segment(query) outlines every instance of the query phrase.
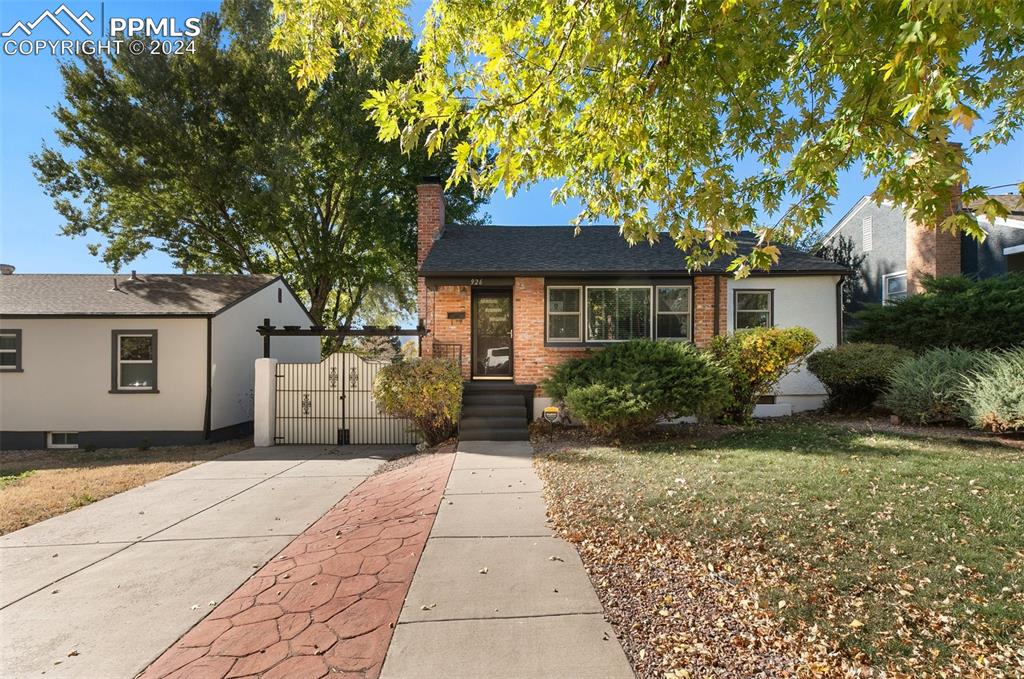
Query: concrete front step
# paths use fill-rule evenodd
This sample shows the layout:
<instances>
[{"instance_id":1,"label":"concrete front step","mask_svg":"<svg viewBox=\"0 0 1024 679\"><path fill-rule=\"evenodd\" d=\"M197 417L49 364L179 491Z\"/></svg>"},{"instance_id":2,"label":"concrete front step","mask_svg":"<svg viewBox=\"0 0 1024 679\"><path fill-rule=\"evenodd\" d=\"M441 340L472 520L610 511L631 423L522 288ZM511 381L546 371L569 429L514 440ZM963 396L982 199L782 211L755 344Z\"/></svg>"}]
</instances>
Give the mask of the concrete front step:
<instances>
[{"instance_id":1,"label":"concrete front step","mask_svg":"<svg viewBox=\"0 0 1024 679\"><path fill-rule=\"evenodd\" d=\"M527 411L525 406L480 405L463 405L461 414L463 419L470 418L485 417L515 417L520 418L523 422L527 422Z\"/></svg>"},{"instance_id":2,"label":"concrete front step","mask_svg":"<svg viewBox=\"0 0 1024 679\"><path fill-rule=\"evenodd\" d=\"M524 441L529 440L529 435L528 430L524 424L517 427L490 427L492 426L468 428L461 427L459 437L460 441Z\"/></svg>"},{"instance_id":3,"label":"concrete front step","mask_svg":"<svg viewBox=\"0 0 1024 679\"><path fill-rule=\"evenodd\" d=\"M517 415L509 416L503 414L483 417L471 416L464 416L461 420L460 426L463 430L467 430L487 428L525 428L526 425L525 418Z\"/></svg>"},{"instance_id":4,"label":"concrete front step","mask_svg":"<svg viewBox=\"0 0 1024 679\"><path fill-rule=\"evenodd\" d=\"M499 405L502 406L521 406L525 407L525 399L522 395L510 394L495 394L475 392L468 392L463 395L463 404L467 406Z\"/></svg>"}]
</instances>

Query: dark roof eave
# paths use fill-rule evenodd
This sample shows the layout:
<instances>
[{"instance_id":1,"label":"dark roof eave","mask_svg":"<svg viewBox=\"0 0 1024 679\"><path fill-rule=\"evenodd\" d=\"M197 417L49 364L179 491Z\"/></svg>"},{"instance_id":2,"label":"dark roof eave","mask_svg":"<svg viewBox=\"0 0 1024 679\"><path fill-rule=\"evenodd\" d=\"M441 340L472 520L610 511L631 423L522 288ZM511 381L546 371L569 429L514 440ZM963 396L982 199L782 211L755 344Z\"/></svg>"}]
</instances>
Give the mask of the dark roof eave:
<instances>
[{"instance_id":1,"label":"dark roof eave","mask_svg":"<svg viewBox=\"0 0 1024 679\"><path fill-rule=\"evenodd\" d=\"M430 270L426 271L421 269L417 274L425 279L447 277L537 277L572 276L580 277L597 276L681 276L690 277L698 275L731 275L728 271L717 269L710 269L693 272L688 270L643 270L599 271L590 270L554 271L463 271L459 270L445 271ZM750 277L777 275L849 275L853 272L848 268L811 270L803 269L775 269L767 271L750 271Z\"/></svg>"}]
</instances>

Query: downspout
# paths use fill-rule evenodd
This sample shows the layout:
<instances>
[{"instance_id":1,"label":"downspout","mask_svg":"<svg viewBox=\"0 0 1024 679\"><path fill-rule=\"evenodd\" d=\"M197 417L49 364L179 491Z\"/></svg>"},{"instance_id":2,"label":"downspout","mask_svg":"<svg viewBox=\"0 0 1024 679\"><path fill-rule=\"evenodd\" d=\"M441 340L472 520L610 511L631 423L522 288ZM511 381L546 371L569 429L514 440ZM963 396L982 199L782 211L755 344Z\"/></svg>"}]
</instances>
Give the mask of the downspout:
<instances>
[{"instance_id":1,"label":"downspout","mask_svg":"<svg viewBox=\"0 0 1024 679\"><path fill-rule=\"evenodd\" d=\"M843 302L843 294L842 289L845 276L841 275L836 285L836 310L837 346L844 343Z\"/></svg>"},{"instance_id":2,"label":"downspout","mask_svg":"<svg viewBox=\"0 0 1024 679\"><path fill-rule=\"evenodd\" d=\"M205 402L204 425L203 435L204 441L209 440L211 431L212 382L212 316L207 316L206 351L206 389Z\"/></svg>"}]
</instances>

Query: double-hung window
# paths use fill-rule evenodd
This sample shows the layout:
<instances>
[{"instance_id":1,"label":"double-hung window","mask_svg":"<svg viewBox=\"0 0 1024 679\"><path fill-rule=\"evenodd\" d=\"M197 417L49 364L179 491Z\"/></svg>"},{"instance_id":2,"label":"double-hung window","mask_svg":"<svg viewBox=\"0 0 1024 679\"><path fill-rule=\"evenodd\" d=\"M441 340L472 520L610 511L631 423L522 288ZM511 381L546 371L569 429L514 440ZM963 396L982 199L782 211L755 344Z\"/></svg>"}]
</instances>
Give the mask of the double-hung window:
<instances>
[{"instance_id":1,"label":"double-hung window","mask_svg":"<svg viewBox=\"0 0 1024 679\"><path fill-rule=\"evenodd\" d=\"M773 326L772 311L772 291L768 290L735 290L734 329L739 330L750 328L769 327Z\"/></svg>"},{"instance_id":2,"label":"double-hung window","mask_svg":"<svg viewBox=\"0 0 1024 679\"><path fill-rule=\"evenodd\" d=\"M907 297L907 276L906 272L897 272L899 273L888 274L883 276L883 304L887 304L894 301L903 299Z\"/></svg>"},{"instance_id":3,"label":"double-hung window","mask_svg":"<svg viewBox=\"0 0 1024 679\"><path fill-rule=\"evenodd\" d=\"M657 286L656 291L656 319L655 323L657 339L684 340L690 339L691 317L691 290L689 286Z\"/></svg>"},{"instance_id":4,"label":"double-hung window","mask_svg":"<svg viewBox=\"0 0 1024 679\"><path fill-rule=\"evenodd\" d=\"M547 325L548 341L557 342L582 341L582 286L549 286L547 290Z\"/></svg>"},{"instance_id":5,"label":"double-hung window","mask_svg":"<svg viewBox=\"0 0 1024 679\"><path fill-rule=\"evenodd\" d=\"M157 332L153 330L126 330L113 332L112 392L157 392Z\"/></svg>"},{"instance_id":6,"label":"double-hung window","mask_svg":"<svg viewBox=\"0 0 1024 679\"><path fill-rule=\"evenodd\" d=\"M17 329L4 329L0 331L0 371L16 372L21 371L22 360L21 351L21 330Z\"/></svg>"},{"instance_id":7,"label":"double-hung window","mask_svg":"<svg viewBox=\"0 0 1024 679\"><path fill-rule=\"evenodd\" d=\"M651 337L652 288L648 286L587 286L586 291L587 341L625 341L633 339Z\"/></svg>"}]
</instances>

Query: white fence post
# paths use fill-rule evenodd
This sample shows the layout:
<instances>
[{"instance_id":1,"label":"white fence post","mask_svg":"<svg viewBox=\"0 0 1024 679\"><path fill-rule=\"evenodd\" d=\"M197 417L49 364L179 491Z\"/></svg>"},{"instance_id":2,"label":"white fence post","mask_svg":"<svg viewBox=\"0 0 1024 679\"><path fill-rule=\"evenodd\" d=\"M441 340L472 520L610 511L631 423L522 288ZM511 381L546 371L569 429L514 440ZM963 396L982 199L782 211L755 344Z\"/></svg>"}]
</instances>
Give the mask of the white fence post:
<instances>
[{"instance_id":1,"label":"white fence post","mask_svg":"<svg viewBox=\"0 0 1024 679\"><path fill-rule=\"evenodd\" d=\"M255 361L254 404L254 446L263 447L275 445L276 400L276 373L277 359L267 358L260 358Z\"/></svg>"}]
</instances>

